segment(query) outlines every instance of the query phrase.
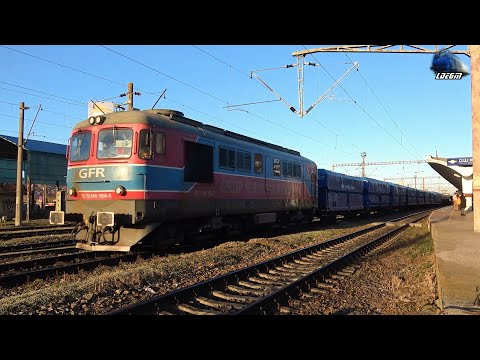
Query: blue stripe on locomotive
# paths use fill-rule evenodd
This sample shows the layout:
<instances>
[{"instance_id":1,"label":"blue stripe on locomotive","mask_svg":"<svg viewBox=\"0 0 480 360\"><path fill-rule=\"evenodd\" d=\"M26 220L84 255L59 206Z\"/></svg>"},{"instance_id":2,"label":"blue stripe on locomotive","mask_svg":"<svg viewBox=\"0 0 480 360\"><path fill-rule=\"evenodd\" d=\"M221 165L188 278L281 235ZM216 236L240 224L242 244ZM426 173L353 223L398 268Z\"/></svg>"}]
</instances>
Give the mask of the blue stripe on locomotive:
<instances>
[{"instance_id":1,"label":"blue stripe on locomotive","mask_svg":"<svg viewBox=\"0 0 480 360\"><path fill-rule=\"evenodd\" d=\"M194 183L184 183L183 178L183 169L157 166L122 164L108 165L100 164L93 166L86 166L75 168L70 168L67 173L67 183L74 185L72 186L80 185L80 189L84 191L113 191L118 185L122 185L128 190L143 190L145 188L151 190L176 191L188 191ZM88 169L93 169L92 176L89 176ZM144 173L146 176L146 182L144 185ZM97 173L96 169L103 169ZM81 174L87 177L82 179Z\"/></svg>"}]
</instances>

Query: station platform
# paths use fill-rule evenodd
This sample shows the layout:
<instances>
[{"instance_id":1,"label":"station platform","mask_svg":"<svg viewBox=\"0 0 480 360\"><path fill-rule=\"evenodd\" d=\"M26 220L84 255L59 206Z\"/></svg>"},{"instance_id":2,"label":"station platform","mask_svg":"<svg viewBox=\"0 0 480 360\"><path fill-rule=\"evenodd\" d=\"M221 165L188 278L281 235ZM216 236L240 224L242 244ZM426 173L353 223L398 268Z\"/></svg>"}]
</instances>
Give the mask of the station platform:
<instances>
[{"instance_id":1,"label":"station platform","mask_svg":"<svg viewBox=\"0 0 480 360\"><path fill-rule=\"evenodd\" d=\"M449 206L434 211L429 218L428 224L433 238L437 269L437 280L440 304L445 315L480 315L480 233L473 231L473 211L467 211L465 216L461 216L460 211L454 211L453 207Z\"/></svg>"}]
</instances>

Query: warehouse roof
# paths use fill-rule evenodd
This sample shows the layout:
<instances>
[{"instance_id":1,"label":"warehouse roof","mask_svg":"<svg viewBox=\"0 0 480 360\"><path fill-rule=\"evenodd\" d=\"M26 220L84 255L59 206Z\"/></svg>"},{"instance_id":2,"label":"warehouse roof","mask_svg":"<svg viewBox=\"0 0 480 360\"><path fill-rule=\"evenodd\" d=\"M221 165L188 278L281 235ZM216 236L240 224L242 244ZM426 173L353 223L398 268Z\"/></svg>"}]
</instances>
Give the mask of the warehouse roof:
<instances>
[{"instance_id":1,"label":"warehouse roof","mask_svg":"<svg viewBox=\"0 0 480 360\"><path fill-rule=\"evenodd\" d=\"M28 140L24 147L28 151L34 151L41 152L58 154L62 154L62 155L66 154L66 145L48 142L29 139ZM0 138L2 138L16 145L18 141L18 137L8 136L0 134Z\"/></svg>"}]
</instances>

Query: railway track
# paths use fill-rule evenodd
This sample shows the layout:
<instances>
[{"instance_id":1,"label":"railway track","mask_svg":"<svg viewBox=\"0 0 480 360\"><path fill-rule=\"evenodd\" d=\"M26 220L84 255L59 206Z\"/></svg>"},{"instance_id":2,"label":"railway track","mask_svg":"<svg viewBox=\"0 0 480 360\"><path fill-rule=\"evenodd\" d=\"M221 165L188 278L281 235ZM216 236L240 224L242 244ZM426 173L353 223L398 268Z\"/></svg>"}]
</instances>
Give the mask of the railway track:
<instances>
[{"instance_id":1,"label":"railway track","mask_svg":"<svg viewBox=\"0 0 480 360\"><path fill-rule=\"evenodd\" d=\"M65 224L63 225L50 225L46 223L45 224L33 225L23 225L19 226L5 225L0 225L0 233L8 231L27 230L41 229L62 227L69 226L74 226L75 224L76 223L69 222L65 222Z\"/></svg>"},{"instance_id":2,"label":"railway track","mask_svg":"<svg viewBox=\"0 0 480 360\"><path fill-rule=\"evenodd\" d=\"M0 264L0 286L12 286L16 285L39 278L45 278L54 276L65 273L75 273L81 270L85 270L92 269L100 265L115 265L122 261L135 261L139 255L146 257L149 253L136 252L122 253L90 252L75 252L77 253L45 257L23 261L8 262Z\"/></svg>"},{"instance_id":3,"label":"railway track","mask_svg":"<svg viewBox=\"0 0 480 360\"><path fill-rule=\"evenodd\" d=\"M49 235L56 234L66 234L71 233L74 228L73 226L69 227L56 227L48 228L42 227L44 228L22 229L11 230L5 231L0 231L0 240L6 240L26 237L39 236Z\"/></svg>"},{"instance_id":4,"label":"railway track","mask_svg":"<svg viewBox=\"0 0 480 360\"><path fill-rule=\"evenodd\" d=\"M32 243L22 244L18 245L14 245L0 246L0 258L4 256L8 256L9 254L22 253L29 253L27 252L37 253L43 250L47 250L76 245L74 240L58 240L60 241L55 241Z\"/></svg>"},{"instance_id":5,"label":"railway track","mask_svg":"<svg viewBox=\"0 0 480 360\"><path fill-rule=\"evenodd\" d=\"M264 314L280 312L288 313L295 310L284 305L292 298L300 296L308 298L316 297L332 288L341 278L352 274L356 270L352 265L355 261L388 241L409 227L409 223L418 221L426 217L430 211L426 211L385 222L376 224L362 230L295 251L288 254L217 277L110 312L110 315L145 314L154 315L173 315L188 314L192 315L247 314Z\"/></svg>"}]
</instances>

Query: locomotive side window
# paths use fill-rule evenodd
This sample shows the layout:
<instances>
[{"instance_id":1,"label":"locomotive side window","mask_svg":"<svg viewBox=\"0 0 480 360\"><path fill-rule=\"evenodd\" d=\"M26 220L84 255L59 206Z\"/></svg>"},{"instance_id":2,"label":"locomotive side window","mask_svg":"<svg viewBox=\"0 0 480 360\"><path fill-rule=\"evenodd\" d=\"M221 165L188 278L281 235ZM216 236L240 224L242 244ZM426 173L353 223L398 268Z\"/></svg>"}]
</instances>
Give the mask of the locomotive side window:
<instances>
[{"instance_id":1,"label":"locomotive side window","mask_svg":"<svg viewBox=\"0 0 480 360\"><path fill-rule=\"evenodd\" d=\"M155 153L160 155L164 155L166 150L165 135L166 134L160 133L156 133L155 136Z\"/></svg>"},{"instance_id":2,"label":"locomotive side window","mask_svg":"<svg viewBox=\"0 0 480 360\"><path fill-rule=\"evenodd\" d=\"M293 167L292 162L288 161L282 161L282 175L285 177L292 177L293 175Z\"/></svg>"},{"instance_id":3,"label":"locomotive side window","mask_svg":"<svg viewBox=\"0 0 480 360\"><path fill-rule=\"evenodd\" d=\"M236 161L235 156L236 153L235 150L229 149L223 147L219 147L219 167L229 169L235 170L236 166L235 165Z\"/></svg>"},{"instance_id":4,"label":"locomotive side window","mask_svg":"<svg viewBox=\"0 0 480 360\"><path fill-rule=\"evenodd\" d=\"M188 182L213 183L213 146L185 141L184 146L185 161L184 172L184 181Z\"/></svg>"},{"instance_id":5,"label":"locomotive side window","mask_svg":"<svg viewBox=\"0 0 480 360\"><path fill-rule=\"evenodd\" d=\"M144 159L151 159L152 157L151 144L151 132L145 129L140 131L139 142L139 149L138 154L139 158Z\"/></svg>"},{"instance_id":6,"label":"locomotive side window","mask_svg":"<svg viewBox=\"0 0 480 360\"><path fill-rule=\"evenodd\" d=\"M293 177L296 178L301 178L301 165L297 163L293 163Z\"/></svg>"},{"instance_id":7,"label":"locomotive side window","mask_svg":"<svg viewBox=\"0 0 480 360\"><path fill-rule=\"evenodd\" d=\"M254 157L254 172L258 174L262 174L263 172L263 155L259 154L255 154Z\"/></svg>"},{"instance_id":8,"label":"locomotive side window","mask_svg":"<svg viewBox=\"0 0 480 360\"><path fill-rule=\"evenodd\" d=\"M133 131L130 129L118 129L115 128L111 129L100 130L98 137L97 154L97 158L102 159L106 159L129 158L132 152L132 143Z\"/></svg>"},{"instance_id":9,"label":"locomotive side window","mask_svg":"<svg viewBox=\"0 0 480 360\"><path fill-rule=\"evenodd\" d=\"M273 161L273 172L274 176L280 176L281 174L281 163L280 159L276 158L274 158Z\"/></svg>"},{"instance_id":10,"label":"locomotive side window","mask_svg":"<svg viewBox=\"0 0 480 360\"><path fill-rule=\"evenodd\" d=\"M246 171L250 172L251 170L251 154L248 152L246 152L238 150L237 153L237 169L241 171Z\"/></svg>"},{"instance_id":11,"label":"locomotive side window","mask_svg":"<svg viewBox=\"0 0 480 360\"><path fill-rule=\"evenodd\" d=\"M283 177L287 177L288 175L288 167L287 163L289 162L286 161L282 161L282 175Z\"/></svg>"},{"instance_id":12,"label":"locomotive side window","mask_svg":"<svg viewBox=\"0 0 480 360\"><path fill-rule=\"evenodd\" d=\"M76 134L72 136L71 142L70 155L70 161L74 162L75 161L83 161L88 160L90 154L91 138L91 133L83 131Z\"/></svg>"},{"instance_id":13,"label":"locomotive side window","mask_svg":"<svg viewBox=\"0 0 480 360\"><path fill-rule=\"evenodd\" d=\"M292 177L293 175L293 166L292 162L289 161L288 164L288 173L287 171L288 177Z\"/></svg>"}]
</instances>

